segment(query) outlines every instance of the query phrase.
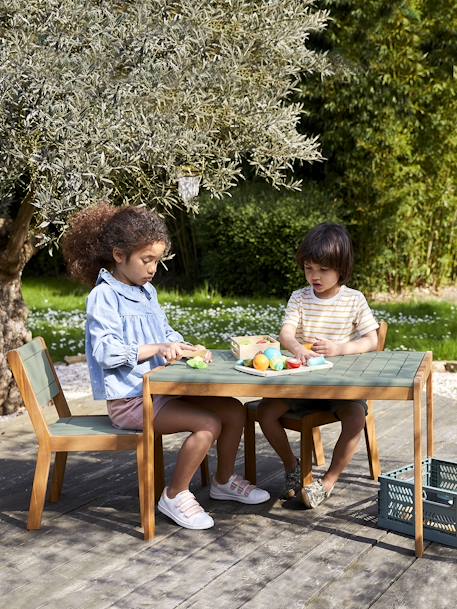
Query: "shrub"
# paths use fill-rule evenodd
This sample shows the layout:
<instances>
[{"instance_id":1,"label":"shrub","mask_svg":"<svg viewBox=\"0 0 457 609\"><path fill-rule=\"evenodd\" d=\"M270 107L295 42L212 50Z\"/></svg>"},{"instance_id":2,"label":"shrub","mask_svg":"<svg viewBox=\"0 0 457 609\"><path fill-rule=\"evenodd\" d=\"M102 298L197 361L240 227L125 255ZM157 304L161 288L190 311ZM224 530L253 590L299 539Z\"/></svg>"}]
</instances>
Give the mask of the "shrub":
<instances>
[{"instance_id":1,"label":"shrub","mask_svg":"<svg viewBox=\"0 0 457 609\"><path fill-rule=\"evenodd\" d=\"M232 198L226 198L221 201L209 200L202 201L200 214L194 218L193 223L199 253L202 278L223 294L285 296L303 284L303 273L299 270L295 261L295 253L306 232L315 225L324 221L338 221L337 213L321 191L310 185L301 193L280 193L253 183L237 189Z\"/></svg>"}]
</instances>

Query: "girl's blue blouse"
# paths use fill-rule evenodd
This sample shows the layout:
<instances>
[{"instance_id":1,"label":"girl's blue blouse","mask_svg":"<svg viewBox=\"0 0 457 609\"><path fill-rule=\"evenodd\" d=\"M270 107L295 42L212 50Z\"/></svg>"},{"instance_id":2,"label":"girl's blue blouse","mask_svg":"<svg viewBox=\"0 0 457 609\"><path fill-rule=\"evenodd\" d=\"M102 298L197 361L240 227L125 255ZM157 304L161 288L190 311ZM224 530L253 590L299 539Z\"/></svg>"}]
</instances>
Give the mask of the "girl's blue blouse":
<instances>
[{"instance_id":1,"label":"girl's blue blouse","mask_svg":"<svg viewBox=\"0 0 457 609\"><path fill-rule=\"evenodd\" d=\"M142 395L143 375L154 368L165 364L164 358L157 356L138 364L138 350L141 345L184 341L182 335L171 328L164 312L158 302L156 289L149 283L142 286L131 286L118 281L107 269L101 269L96 284L87 299L86 352L94 399L108 400L135 397Z\"/></svg>"}]
</instances>

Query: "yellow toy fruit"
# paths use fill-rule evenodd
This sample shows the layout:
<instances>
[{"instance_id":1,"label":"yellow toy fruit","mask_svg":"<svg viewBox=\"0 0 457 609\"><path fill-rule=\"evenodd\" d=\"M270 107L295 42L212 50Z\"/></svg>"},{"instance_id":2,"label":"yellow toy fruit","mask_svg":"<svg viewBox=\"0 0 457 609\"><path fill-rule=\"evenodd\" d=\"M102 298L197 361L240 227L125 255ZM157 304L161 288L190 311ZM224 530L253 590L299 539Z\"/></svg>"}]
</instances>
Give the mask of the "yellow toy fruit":
<instances>
[{"instance_id":1,"label":"yellow toy fruit","mask_svg":"<svg viewBox=\"0 0 457 609\"><path fill-rule=\"evenodd\" d=\"M257 353L253 359L253 366L256 370L263 371L267 370L269 366L269 360L263 353L259 352L260 353Z\"/></svg>"}]
</instances>

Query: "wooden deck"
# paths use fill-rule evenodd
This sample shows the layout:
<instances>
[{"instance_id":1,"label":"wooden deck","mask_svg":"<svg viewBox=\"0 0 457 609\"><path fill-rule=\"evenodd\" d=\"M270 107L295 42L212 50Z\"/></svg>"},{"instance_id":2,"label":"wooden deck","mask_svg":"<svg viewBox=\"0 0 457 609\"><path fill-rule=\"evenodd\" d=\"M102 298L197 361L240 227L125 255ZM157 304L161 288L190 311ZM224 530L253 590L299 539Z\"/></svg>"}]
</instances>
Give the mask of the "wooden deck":
<instances>
[{"instance_id":1,"label":"wooden deck","mask_svg":"<svg viewBox=\"0 0 457 609\"><path fill-rule=\"evenodd\" d=\"M25 528L35 457L35 438L26 414L0 427L0 534L2 553L0 576L1 606L10 609L162 609L183 608L208 609L299 609L303 607L315 609L452 609L457 603L457 549L427 542L425 558L415 559L413 539L376 528L377 509L377 485L369 477L364 443L330 499L319 510L285 509L278 500L256 507L208 500L208 491L195 484L192 490L215 518L215 528L200 532L181 529L159 514L157 521L157 535L151 543L144 543L139 523L135 461L133 453L75 455L69 458L62 502L46 505L42 530L30 533ZM376 402L378 438L384 472L412 462L412 408L408 403ZM435 456L457 461L457 401L436 397ZM277 459L258 431L259 485L278 496L283 474ZM171 472L179 436L165 438L167 473ZM327 460L338 434L338 424L323 429ZM75 412L101 411L98 403L72 403ZM240 448L238 468L242 473L242 452Z\"/></svg>"}]
</instances>

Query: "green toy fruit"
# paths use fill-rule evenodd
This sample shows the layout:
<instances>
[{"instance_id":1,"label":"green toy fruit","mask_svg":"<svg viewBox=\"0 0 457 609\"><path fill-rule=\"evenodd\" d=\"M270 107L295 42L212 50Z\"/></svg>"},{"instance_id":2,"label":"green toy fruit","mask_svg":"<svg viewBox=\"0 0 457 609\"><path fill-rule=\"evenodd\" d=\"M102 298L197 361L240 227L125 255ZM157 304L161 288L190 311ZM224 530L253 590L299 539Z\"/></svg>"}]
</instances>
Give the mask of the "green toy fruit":
<instances>
[{"instance_id":1,"label":"green toy fruit","mask_svg":"<svg viewBox=\"0 0 457 609\"><path fill-rule=\"evenodd\" d=\"M276 371L280 371L283 370L284 366L284 358L281 356L277 356L271 359L269 364L270 368Z\"/></svg>"}]
</instances>

